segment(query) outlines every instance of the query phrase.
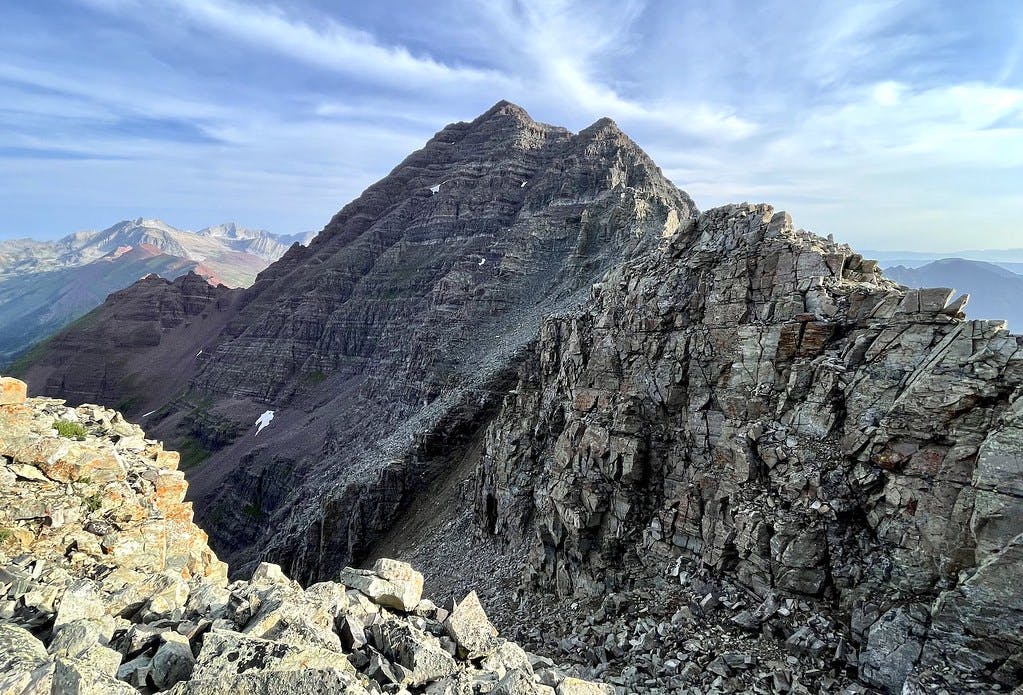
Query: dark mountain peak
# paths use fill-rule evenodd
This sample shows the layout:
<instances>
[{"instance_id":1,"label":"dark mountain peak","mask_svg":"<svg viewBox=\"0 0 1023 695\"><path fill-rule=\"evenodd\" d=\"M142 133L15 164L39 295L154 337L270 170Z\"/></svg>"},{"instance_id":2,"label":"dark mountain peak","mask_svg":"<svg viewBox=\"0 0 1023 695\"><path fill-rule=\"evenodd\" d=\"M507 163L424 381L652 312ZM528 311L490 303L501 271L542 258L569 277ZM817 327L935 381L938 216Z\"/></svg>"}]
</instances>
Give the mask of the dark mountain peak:
<instances>
[{"instance_id":1,"label":"dark mountain peak","mask_svg":"<svg viewBox=\"0 0 1023 695\"><path fill-rule=\"evenodd\" d=\"M582 143L602 142L610 144L614 147L625 148L638 151L642 151L640 147L619 127L615 121L608 117L602 117L578 133L577 138Z\"/></svg>"},{"instance_id":2,"label":"dark mountain peak","mask_svg":"<svg viewBox=\"0 0 1023 695\"><path fill-rule=\"evenodd\" d=\"M525 109L507 100L502 99L495 104L472 122L477 123L499 117L510 117L526 123L533 123L534 121Z\"/></svg>"},{"instance_id":3,"label":"dark mountain peak","mask_svg":"<svg viewBox=\"0 0 1023 695\"><path fill-rule=\"evenodd\" d=\"M580 134L588 132L596 132L616 134L624 134L614 120L609 117L605 116L600 118L581 132Z\"/></svg>"}]
</instances>

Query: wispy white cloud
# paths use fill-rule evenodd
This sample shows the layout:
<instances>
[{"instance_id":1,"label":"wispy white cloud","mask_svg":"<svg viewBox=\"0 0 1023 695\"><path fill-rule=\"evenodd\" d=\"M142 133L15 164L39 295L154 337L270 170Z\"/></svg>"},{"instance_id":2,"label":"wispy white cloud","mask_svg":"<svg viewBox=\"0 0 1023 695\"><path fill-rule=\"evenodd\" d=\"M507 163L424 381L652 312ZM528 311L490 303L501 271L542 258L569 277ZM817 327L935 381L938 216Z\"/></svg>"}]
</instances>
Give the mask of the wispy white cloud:
<instances>
[{"instance_id":1,"label":"wispy white cloud","mask_svg":"<svg viewBox=\"0 0 1023 695\"><path fill-rule=\"evenodd\" d=\"M202 29L245 42L262 50L271 50L297 61L364 79L407 87L418 82L432 87L457 85L462 87L505 79L494 71L443 62L427 55L414 55L402 45L385 45L373 36L325 16L316 25L287 14L281 7L228 0L169 0L165 2L151 2L144 0L84 0L90 4L114 12L129 12L137 15L174 8L173 17Z\"/></svg>"},{"instance_id":2,"label":"wispy white cloud","mask_svg":"<svg viewBox=\"0 0 1023 695\"><path fill-rule=\"evenodd\" d=\"M118 207L123 200L191 212L177 223L196 226L249 209L249 223L291 232L316 226L448 121L469 119L502 97L518 102L540 119L577 129L610 115L703 207L743 199L765 200L790 209L799 224L858 243L907 245L917 235L950 245L964 225L1023 216L1021 121L1023 78L1019 67L1023 8L978 6L922 0L683 4L664 0L446 0L408 4L402 11L313 0L78 0L64 17L49 16L41 4L18 6L0 31L0 146L15 154L35 148L127 158L95 165L75 161L58 170L52 163L8 157L0 171L0 208L27 218L47 219L43 201L70 189L86 191L74 213ZM137 136L151 121L152 137Z\"/></svg>"},{"instance_id":3,"label":"wispy white cloud","mask_svg":"<svg viewBox=\"0 0 1023 695\"><path fill-rule=\"evenodd\" d=\"M626 96L612 84L613 65L616 60L625 61L636 46L636 24L641 21L646 4L636 0L615 3L562 0L518 0L511 2L486 3L488 26L500 36L505 44L515 48L511 60L517 63L519 72L529 75L527 94L556 106L565 105L584 113L610 116L625 123L639 123L676 132L722 140L742 139L756 132L757 125L724 105L678 95L669 99L644 99Z\"/></svg>"}]
</instances>

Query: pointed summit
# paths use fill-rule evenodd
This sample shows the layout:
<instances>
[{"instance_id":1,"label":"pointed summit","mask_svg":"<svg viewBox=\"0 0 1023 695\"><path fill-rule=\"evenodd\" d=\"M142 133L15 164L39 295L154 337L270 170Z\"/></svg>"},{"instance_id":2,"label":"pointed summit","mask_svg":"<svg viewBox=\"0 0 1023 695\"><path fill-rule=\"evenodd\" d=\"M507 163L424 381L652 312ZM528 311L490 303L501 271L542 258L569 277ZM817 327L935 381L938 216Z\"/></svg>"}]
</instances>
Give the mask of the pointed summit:
<instances>
[{"instance_id":1,"label":"pointed summit","mask_svg":"<svg viewBox=\"0 0 1023 695\"><path fill-rule=\"evenodd\" d=\"M533 123L534 121L525 109L507 100L502 99L495 104L489 109L474 120L474 124L492 119L496 117L509 116L521 122L529 123Z\"/></svg>"},{"instance_id":2,"label":"pointed summit","mask_svg":"<svg viewBox=\"0 0 1023 695\"><path fill-rule=\"evenodd\" d=\"M598 139L609 139L624 138L630 142L633 141L620 128L615 121L606 116L599 119L589 126L579 132L579 137L586 141Z\"/></svg>"}]
</instances>

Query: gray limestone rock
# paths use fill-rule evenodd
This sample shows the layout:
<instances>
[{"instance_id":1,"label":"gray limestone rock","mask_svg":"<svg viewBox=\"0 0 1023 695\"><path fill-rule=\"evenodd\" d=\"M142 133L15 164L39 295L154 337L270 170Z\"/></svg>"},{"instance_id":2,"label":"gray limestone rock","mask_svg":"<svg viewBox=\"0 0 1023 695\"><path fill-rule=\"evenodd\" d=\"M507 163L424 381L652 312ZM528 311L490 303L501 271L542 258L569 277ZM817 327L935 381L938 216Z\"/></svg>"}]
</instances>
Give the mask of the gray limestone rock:
<instances>
[{"instance_id":1,"label":"gray limestone rock","mask_svg":"<svg viewBox=\"0 0 1023 695\"><path fill-rule=\"evenodd\" d=\"M407 612L414 611L422 596L423 580L422 574L416 571L406 563L388 559L380 559L374 565L373 570L360 570L346 567L340 574L337 581L347 586L357 589L379 605Z\"/></svg>"},{"instance_id":2,"label":"gray limestone rock","mask_svg":"<svg viewBox=\"0 0 1023 695\"><path fill-rule=\"evenodd\" d=\"M387 657L404 668L407 673L407 682L412 685L419 686L452 674L458 669L458 665L450 654L442 648L437 638L407 623L400 621L389 621L374 624L370 629L375 646Z\"/></svg>"},{"instance_id":3,"label":"gray limestone rock","mask_svg":"<svg viewBox=\"0 0 1023 695\"><path fill-rule=\"evenodd\" d=\"M234 695L323 695L327 693L334 695L368 695L372 692L363 687L355 677L348 673L337 670L310 667L299 672L267 672L227 673L206 677L202 677L180 683L167 692L171 695L223 695L228 692Z\"/></svg>"},{"instance_id":4,"label":"gray limestone rock","mask_svg":"<svg viewBox=\"0 0 1023 695\"><path fill-rule=\"evenodd\" d=\"M488 619L475 591L468 594L454 609L443 623L445 629L458 646L460 656L471 659L483 656L496 646L498 631Z\"/></svg>"},{"instance_id":5,"label":"gray limestone rock","mask_svg":"<svg viewBox=\"0 0 1023 695\"><path fill-rule=\"evenodd\" d=\"M196 660L192 653L191 647L187 639L175 633L168 632L162 635L163 642L156 651L149 667L150 676L155 684L162 689L166 689L181 681L190 678L196 665Z\"/></svg>"}]
</instances>

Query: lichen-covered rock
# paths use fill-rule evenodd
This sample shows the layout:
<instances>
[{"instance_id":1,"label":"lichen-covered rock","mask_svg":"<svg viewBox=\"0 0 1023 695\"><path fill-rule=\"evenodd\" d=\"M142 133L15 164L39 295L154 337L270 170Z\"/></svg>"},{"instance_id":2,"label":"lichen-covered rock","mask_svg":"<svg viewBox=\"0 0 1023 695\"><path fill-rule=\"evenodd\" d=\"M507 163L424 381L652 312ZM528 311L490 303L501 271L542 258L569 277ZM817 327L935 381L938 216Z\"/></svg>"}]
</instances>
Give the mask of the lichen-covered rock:
<instances>
[{"instance_id":1,"label":"lichen-covered rock","mask_svg":"<svg viewBox=\"0 0 1023 695\"><path fill-rule=\"evenodd\" d=\"M18 405L23 404L27 397L27 383L10 377L0 377L0 406L11 405Z\"/></svg>"},{"instance_id":2,"label":"lichen-covered rock","mask_svg":"<svg viewBox=\"0 0 1023 695\"><path fill-rule=\"evenodd\" d=\"M48 661L48 656L45 645L36 638L28 631L15 625L0 622L0 693L49 693L53 672L52 662Z\"/></svg>"},{"instance_id":3,"label":"lichen-covered rock","mask_svg":"<svg viewBox=\"0 0 1023 695\"><path fill-rule=\"evenodd\" d=\"M561 682L558 686L556 690L557 695L613 695L613 690L607 686L570 677Z\"/></svg>"},{"instance_id":4,"label":"lichen-covered rock","mask_svg":"<svg viewBox=\"0 0 1023 695\"><path fill-rule=\"evenodd\" d=\"M276 565L263 562L248 579L226 583L226 568L206 545L206 536L182 514L183 480L162 466L177 460L115 413L91 405L73 408L49 399L29 399L23 403L0 406L0 539L0 694L24 695L174 692L180 694L320 695L325 692L359 695L421 691L446 682L465 684L469 693L494 686L510 668L530 669L527 654L507 641L481 661L478 647L459 654L434 603L422 599L423 575L407 563L381 557L369 571L347 568L340 573L347 583L321 582L304 588ZM463 644L481 646L495 642L496 632L473 594L453 616L456 634ZM75 459L84 451L105 451L118 463L116 475L98 480L68 479L66 468L54 462ZM65 442L52 427L57 418L80 423L86 434ZM28 467L41 475L22 475L16 465Z\"/></svg>"},{"instance_id":5,"label":"lichen-covered rock","mask_svg":"<svg viewBox=\"0 0 1023 695\"><path fill-rule=\"evenodd\" d=\"M191 503L183 502L184 484L179 472L161 467L175 460L166 456L161 443L145 439L141 429L124 421L117 412L90 405L70 409L63 401L32 397L19 406L0 406L0 451L1 471L10 471L21 484L0 486L0 551L16 554L28 551L41 558L52 559L55 566L75 568L80 576L86 576L90 567L112 563L124 571L135 569L148 573L171 572L182 578L200 576L225 581L227 567L209 550L206 534L192 523ZM53 426L56 421L72 422L82 428L86 436L78 438L63 437ZM64 607L64 612L83 612L94 604L94 597L84 596ZM89 616L58 617L58 625L66 619Z\"/></svg>"},{"instance_id":6,"label":"lichen-covered rock","mask_svg":"<svg viewBox=\"0 0 1023 695\"><path fill-rule=\"evenodd\" d=\"M379 605L407 612L413 611L421 599L423 587L423 576L406 563L388 559L381 559L376 561L371 571L347 568L340 573L338 581L347 586L357 589Z\"/></svg>"},{"instance_id":7,"label":"lichen-covered rock","mask_svg":"<svg viewBox=\"0 0 1023 695\"><path fill-rule=\"evenodd\" d=\"M346 673L335 670L309 668L299 672L249 672L241 674L223 674L182 682L168 692L172 695L221 695L228 693L235 695L323 695L327 693L334 695L370 695L370 691L361 686L356 678Z\"/></svg>"},{"instance_id":8,"label":"lichen-covered rock","mask_svg":"<svg viewBox=\"0 0 1023 695\"><path fill-rule=\"evenodd\" d=\"M468 594L454 609L444 622L445 629L458 646L460 654L468 658L477 658L483 656L496 646L498 631L488 619L475 591Z\"/></svg>"},{"instance_id":9,"label":"lichen-covered rock","mask_svg":"<svg viewBox=\"0 0 1023 695\"><path fill-rule=\"evenodd\" d=\"M186 637L173 632L168 632L161 635L162 643L156 650L149 667L150 678L159 689L166 689L183 680L187 680L192 674L195 668L196 660L192 653L191 646Z\"/></svg>"}]
</instances>

